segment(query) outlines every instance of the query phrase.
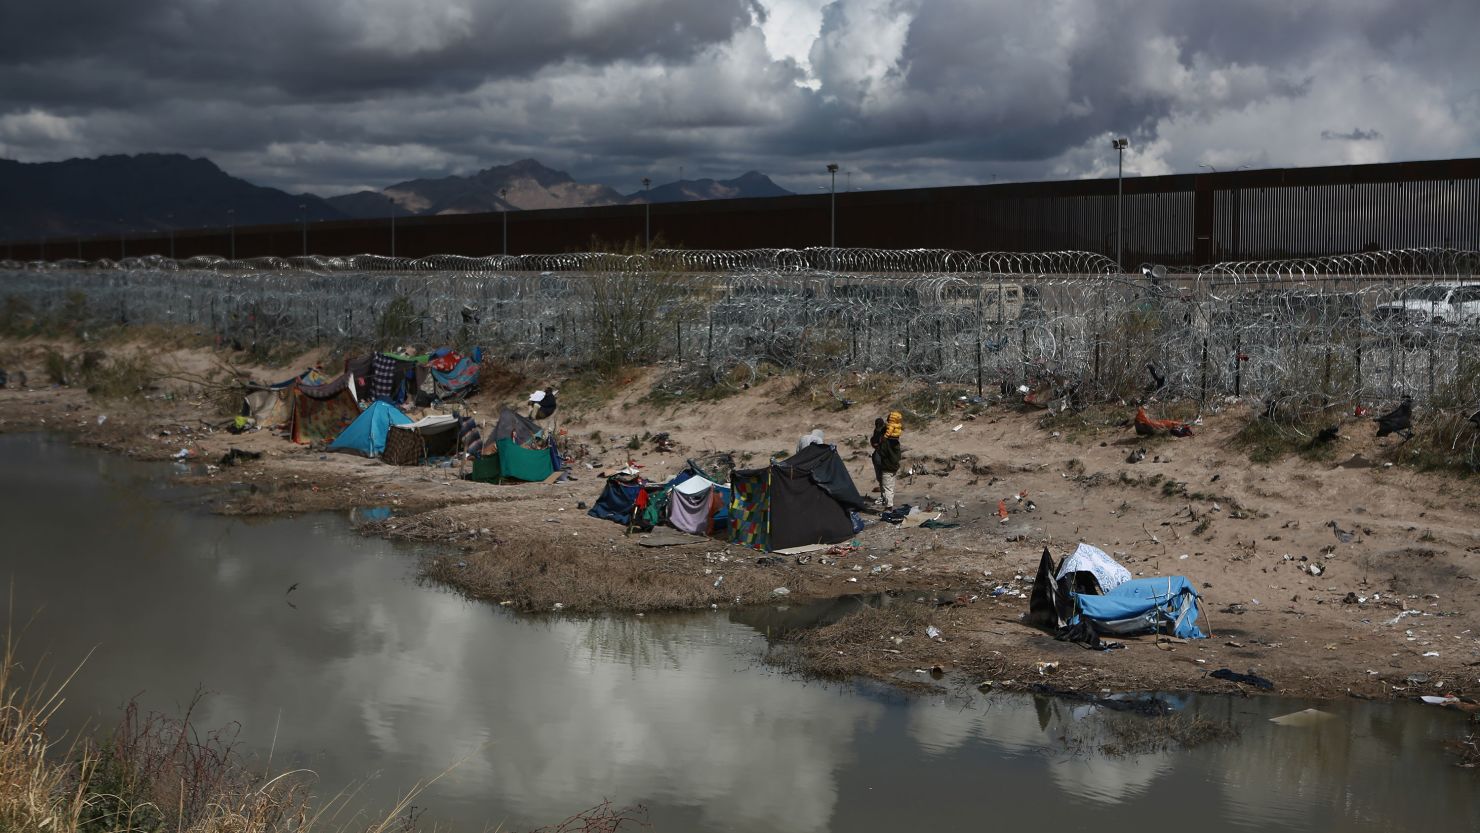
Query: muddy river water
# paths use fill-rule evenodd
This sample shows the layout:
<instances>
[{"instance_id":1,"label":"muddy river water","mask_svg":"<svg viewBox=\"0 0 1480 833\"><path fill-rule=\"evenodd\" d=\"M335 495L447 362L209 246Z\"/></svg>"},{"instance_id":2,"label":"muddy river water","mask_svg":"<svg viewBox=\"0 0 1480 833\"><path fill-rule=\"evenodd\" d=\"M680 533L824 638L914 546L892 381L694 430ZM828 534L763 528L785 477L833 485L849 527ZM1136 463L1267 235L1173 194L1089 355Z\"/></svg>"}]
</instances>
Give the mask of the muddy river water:
<instances>
[{"instance_id":1,"label":"muddy river water","mask_svg":"<svg viewBox=\"0 0 1480 833\"><path fill-rule=\"evenodd\" d=\"M655 831L865 831L1007 829L1047 824L1060 831L1140 831L1169 824L1207 831L1464 831L1480 829L1480 775L1454 767L1438 746L1463 728L1459 715L1430 706L1345 701L1319 705L1334 717L1311 729L1274 725L1268 719L1311 705L1269 698L1188 697L1174 701L1189 712L1237 726L1238 740L1191 750L1110 759L1074 742L1097 717L1093 707L1026 694L903 697L877 688L807 682L762 664L767 641L754 613L576 619L519 616L416 583L414 550L354 534L346 515L244 521L205 514L171 481L171 465L135 463L38 435L0 435L0 575L9 585L24 658L58 673L93 652L71 684L58 728L110 726L131 697L149 709L174 711L204 689L198 725L240 724L242 745L259 757L272 750L274 768L309 767L326 795L358 784L357 802L384 809L414 783L463 762L416 801L425 822L460 831L531 829L600 802L647 804Z\"/></svg>"}]
</instances>

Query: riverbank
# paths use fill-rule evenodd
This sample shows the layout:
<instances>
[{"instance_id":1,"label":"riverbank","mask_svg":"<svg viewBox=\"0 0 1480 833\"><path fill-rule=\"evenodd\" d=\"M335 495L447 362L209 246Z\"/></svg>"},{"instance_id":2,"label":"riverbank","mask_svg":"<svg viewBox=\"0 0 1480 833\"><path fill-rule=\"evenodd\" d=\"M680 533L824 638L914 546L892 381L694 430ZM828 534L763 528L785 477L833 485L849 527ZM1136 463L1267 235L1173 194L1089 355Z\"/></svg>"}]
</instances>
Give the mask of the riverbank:
<instances>
[{"instance_id":1,"label":"riverbank","mask_svg":"<svg viewBox=\"0 0 1480 833\"><path fill-rule=\"evenodd\" d=\"M655 480L676 472L688 456L722 450L754 465L795 445L796 437L819 426L837 444L861 490L870 486L865 435L882 401L839 410L837 396L789 378L763 379L749 389L678 398L655 391L656 372L642 372L604 388L582 382L561 399L567 449L579 455L571 482L499 486L462 481L452 469L394 467L376 461L306 449L264 430L236 436L211 428L223 421L212 399L164 380L133 401L101 400L69 387L0 390L0 431L62 431L79 442L146 459L170 459L186 450L184 479L204 485L216 512L247 515L289 514L356 507L389 507L394 517L363 527L366 533L442 544L446 553L426 559L423 575L477 598L523 610L577 613L769 606L850 595L888 603L819 629L801 631L779 660L802 671L919 684L937 667L959 680L1010 689L1046 683L1065 690L1138 689L1227 692L1238 687L1207 675L1223 667L1272 679L1277 693L1307 697L1413 697L1421 693L1480 693L1480 593L1474 573L1480 538L1472 521L1480 499L1475 482L1402 466L1402 449L1372 439L1369 425L1352 425L1325 462L1293 457L1257 465L1233 441L1250 416L1242 404L1205 417L1196 437L1147 443L1111 420L1053 418L998 405L972 415L950 410L907 430L900 502L942 504L947 530L872 525L857 536L858 550L818 558L758 563L758 553L714 540L651 549L621 527L584 514L603 486L598 474L634 460ZM1125 651L1089 652L1020 624L1042 547L1060 555L1080 540L1105 548L1136 575L1186 574L1204 595L1213 638L1186 644L1129 638ZM492 381L468 406L484 422L544 377L511 371ZM33 383L45 377L37 344L10 344ZM215 465L231 447L263 455L232 467ZM159 363L201 361L198 351L163 351ZM649 438L664 431L674 446L662 451ZM1141 446L1146 459L1129 463L1128 454ZM996 513L1003 499L1010 515L1004 524ZM287 374L259 367L261 379Z\"/></svg>"}]
</instances>

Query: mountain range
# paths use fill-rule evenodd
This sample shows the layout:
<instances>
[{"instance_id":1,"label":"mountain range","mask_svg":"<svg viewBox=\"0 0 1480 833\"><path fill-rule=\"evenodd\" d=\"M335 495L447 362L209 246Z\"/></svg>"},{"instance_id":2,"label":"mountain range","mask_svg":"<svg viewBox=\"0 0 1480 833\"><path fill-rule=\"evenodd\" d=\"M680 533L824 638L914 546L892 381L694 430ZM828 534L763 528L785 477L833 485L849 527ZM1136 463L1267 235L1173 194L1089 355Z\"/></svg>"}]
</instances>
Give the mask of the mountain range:
<instances>
[{"instance_id":1,"label":"mountain range","mask_svg":"<svg viewBox=\"0 0 1480 833\"><path fill-rule=\"evenodd\" d=\"M361 217L455 214L593 206L672 202L734 198L783 196L792 194L759 172L751 171L731 180L681 180L625 195L606 185L578 182L565 172L552 169L531 158L510 164L488 168L472 175L412 180L392 185L380 191L365 191L327 199L330 204L350 216Z\"/></svg>"},{"instance_id":2,"label":"mountain range","mask_svg":"<svg viewBox=\"0 0 1480 833\"><path fill-rule=\"evenodd\" d=\"M730 180L686 179L624 194L603 184L578 182L567 173L549 168L532 159L489 168L472 175L409 180L385 188L325 198L258 186L226 173L209 160L176 154L144 154L30 164L0 159L0 241L160 232L164 230L358 218L375 218L739 198L783 196L791 193L755 170Z\"/></svg>"}]
</instances>

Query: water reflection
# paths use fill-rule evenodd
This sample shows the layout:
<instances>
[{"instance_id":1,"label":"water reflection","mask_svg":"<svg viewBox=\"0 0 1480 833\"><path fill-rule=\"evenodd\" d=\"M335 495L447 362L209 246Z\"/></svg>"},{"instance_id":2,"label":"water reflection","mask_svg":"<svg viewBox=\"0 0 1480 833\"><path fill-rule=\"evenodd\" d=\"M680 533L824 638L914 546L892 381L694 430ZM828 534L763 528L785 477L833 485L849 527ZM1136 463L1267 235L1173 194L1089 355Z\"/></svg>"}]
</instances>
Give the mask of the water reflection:
<instances>
[{"instance_id":1,"label":"water reflection","mask_svg":"<svg viewBox=\"0 0 1480 833\"><path fill-rule=\"evenodd\" d=\"M39 437L0 437L0 507L7 544L0 552L0 572L15 584L21 617L41 609L22 649L70 662L99 647L70 692L65 718L71 726L109 721L135 691L147 707L172 709L207 687L204 724L243 723L245 743L263 752L276 743L273 765L315 768L327 793L368 778L360 798L377 807L461 758L468 759L417 803L433 808L428 820L467 829L536 827L599 801L649 803L658 830L861 831L1044 824L1065 830L1142 830L1151 819L1189 811L1200 829L1461 830L1480 826L1472 777L1433 753L1434 740L1454 731L1453 715L1433 709L1334 704L1339 720L1313 731L1274 726L1266 718L1304 706L1271 700L1191 699L1187 710L1242 725L1244 737L1233 745L1120 760L1070 754L1057 739L1094 709L1057 699L995 695L958 700L907 700L794 680L758 664L766 628L779 629L818 612L799 608L665 617L521 618L410 582L408 551L348 533L345 519L322 516L251 523L187 512L160 479L160 468L81 451Z\"/></svg>"}]
</instances>

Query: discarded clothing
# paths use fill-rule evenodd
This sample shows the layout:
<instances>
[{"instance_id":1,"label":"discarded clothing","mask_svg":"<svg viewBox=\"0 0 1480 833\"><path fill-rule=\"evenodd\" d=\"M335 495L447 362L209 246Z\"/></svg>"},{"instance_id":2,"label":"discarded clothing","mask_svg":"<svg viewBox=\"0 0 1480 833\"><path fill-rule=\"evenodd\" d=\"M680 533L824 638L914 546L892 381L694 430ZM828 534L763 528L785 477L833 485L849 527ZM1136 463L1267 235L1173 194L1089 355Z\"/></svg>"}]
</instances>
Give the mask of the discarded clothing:
<instances>
[{"instance_id":1,"label":"discarded clothing","mask_svg":"<svg viewBox=\"0 0 1480 833\"><path fill-rule=\"evenodd\" d=\"M1238 673L1226 668L1221 668L1212 672L1209 676L1213 678L1236 683L1242 683L1254 686L1263 690L1271 690L1275 687L1273 682L1258 675Z\"/></svg>"},{"instance_id":2,"label":"discarded clothing","mask_svg":"<svg viewBox=\"0 0 1480 833\"><path fill-rule=\"evenodd\" d=\"M1074 624L1059 628L1055 634L1057 640L1079 644L1088 649L1100 651L1125 648L1123 643L1103 641L1094 627L1089 621L1081 617L1079 621Z\"/></svg>"}]
</instances>

